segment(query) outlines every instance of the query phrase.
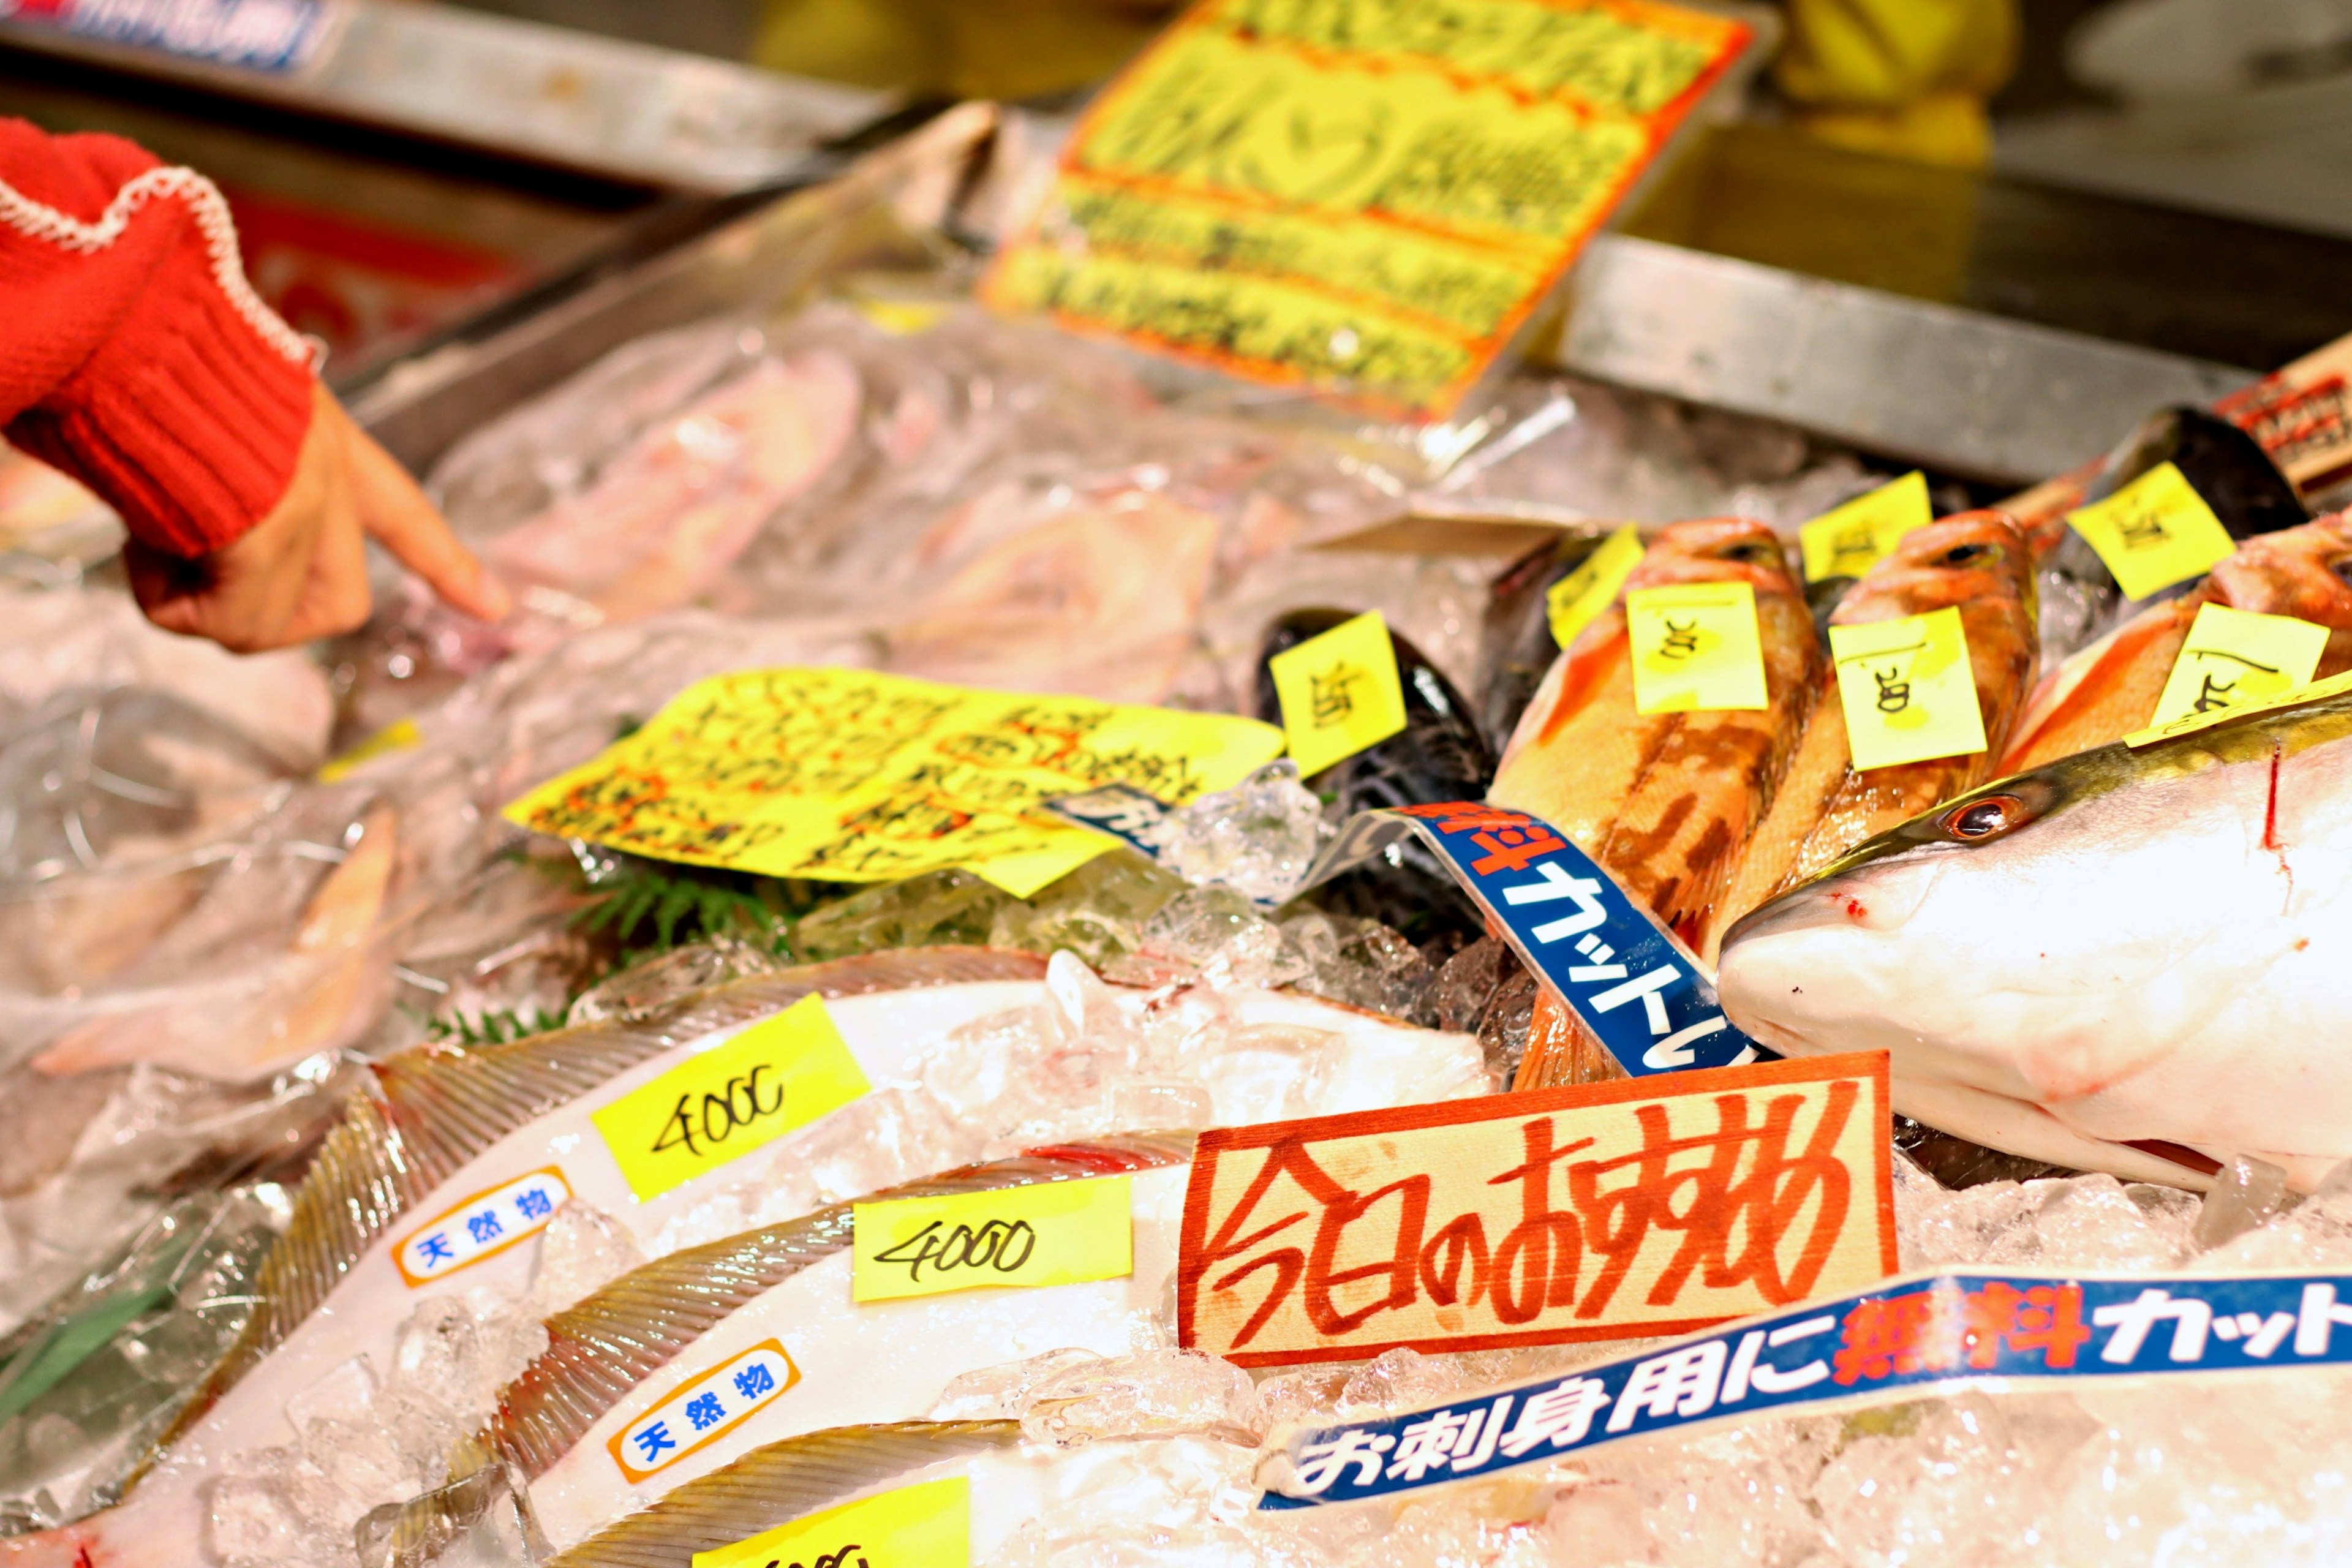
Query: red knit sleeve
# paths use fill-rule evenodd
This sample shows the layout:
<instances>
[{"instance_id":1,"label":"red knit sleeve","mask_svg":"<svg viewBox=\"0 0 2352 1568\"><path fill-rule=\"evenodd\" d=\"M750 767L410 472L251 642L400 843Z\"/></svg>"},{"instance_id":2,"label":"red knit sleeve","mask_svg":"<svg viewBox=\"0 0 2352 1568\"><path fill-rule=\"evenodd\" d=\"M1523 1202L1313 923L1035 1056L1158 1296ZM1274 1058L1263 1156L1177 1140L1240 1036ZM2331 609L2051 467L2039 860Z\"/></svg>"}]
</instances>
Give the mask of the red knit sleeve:
<instances>
[{"instance_id":1,"label":"red knit sleeve","mask_svg":"<svg viewBox=\"0 0 2352 1568\"><path fill-rule=\"evenodd\" d=\"M10 441L75 476L115 506L134 535L169 552L191 556L221 547L268 512L285 490L310 420L312 377L310 348L253 294L242 272L233 225L218 190L188 169L168 168L127 141L94 133L51 137L24 121L0 118L0 422Z\"/></svg>"}]
</instances>

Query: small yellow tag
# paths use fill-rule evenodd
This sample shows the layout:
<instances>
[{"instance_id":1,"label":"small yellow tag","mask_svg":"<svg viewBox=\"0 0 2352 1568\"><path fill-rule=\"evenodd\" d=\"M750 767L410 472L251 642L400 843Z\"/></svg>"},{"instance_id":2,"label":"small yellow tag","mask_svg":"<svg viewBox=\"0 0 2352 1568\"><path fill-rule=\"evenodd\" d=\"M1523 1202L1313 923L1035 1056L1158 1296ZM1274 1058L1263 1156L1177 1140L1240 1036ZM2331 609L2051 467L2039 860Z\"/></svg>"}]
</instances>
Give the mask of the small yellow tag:
<instances>
[{"instance_id":1,"label":"small yellow tag","mask_svg":"<svg viewBox=\"0 0 2352 1568\"><path fill-rule=\"evenodd\" d=\"M1629 592L1626 613L1633 658L1637 712L1644 714L1681 710L1766 709L1768 700L1752 585L1741 582L1670 585Z\"/></svg>"},{"instance_id":2,"label":"small yellow tag","mask_svg":"<svg viewBox=\"0 0 2352 1568\"><path fill-rule=\"evenodd\" d=\"M413 719L402 719L378 731L322 764L315 773L319 783L334 784L377 757L415 748L424 743L423 731Z\"/></svg>"},{"instance_id":3,"label":"small yellow tag","mask_svg":"<svg viewBox=\"0 0 2352 1568\"><path fill-rule=\"evenodd\" d=\"M2158 466L2105 500L2068 514L2068 522L2097 552L2127 598L2139 601L2176 584L2200 575L2231 554L2236 545L2213 512L2171 462Z\"/></svg>"},{"instance_id":4,"label":"small yellow tag","mask_svg":"<svg viewBox=\"0 0 2352 1568\"><path fill-rule=\"evenodd\" d=\"M2201 730L2231 719L2284 708L2352 692L2352 670L2268 698L2256 698L2233 706L2189 714L2160 726L2153 726L2125 736L2127 747L2138 748Z\"/></svg>"},{"instance_id":5,"label":"small yellow tag","mask_svg":"<svg viewBox=\"0 0 2352 1568\"><path fill-rule=\"evenodd\" d=\"M1401 680L1391 638L1381 615L1376 611L1363 614L1275 657L1268 663L1278 694L1289 751L1302 775L1310 776L1404 730L1406 722Z\"/></svg>"},{"instance_id":6,"label":"small yellow tag","mask_svg":"<svg viewBox=\"0 0 2352 1568\"><path fill-rule=\"evenodd\" d=\"M593 1113L591 1118L639 1201L649 1201L866 1095L871 1087L817 995L812 994Z\"/></svg>"},{"instance_id":7,"label":"small yellow tag","mask_svg":"<svg viewBox=\"0 0 2352 1568\"><path fill-rule=\"evenodd\" d=\"M2289 616L2249 613L2213 604L2201 605L2149 722L2158 729L2186 716L2241 707L2250 700L2271 698L2310 683L2330 637L2326 628Z\"/></svg>"},{"instance_id":8,"label":"small yellow tag","mask_svg":"<svg viewBox=\"0 0 2352 1568\"><path fill-rule=\"evenodd\" d=\"M852 302L858 313L881 331L894 336L915 336L934 329L952 312L953 303L945 300L864 298Z\"/></svg>"},{"instance_id":9,"label":"small yellow tag","mask_svg":"<svg viewBox=\"0 0 2352 1568\"><path fill-rule=\"evenodd\" d=\"M1812 582L1838 576L1858 577L1891 552L1905 535L1934 520L1925 474L1916 470L1803 523L1799 533L1806 580Z\"/></svg>"},{"instance_id":10,"label":"small yellow tag","mask_svg":"<svg viewBox=\"0 0 2352 1568\"><path fill-rule=\"evenodd\" d=\"M1987 744L1963 624L1958 609L1948 608L1895 620L1828 628L1853 768L1862 771L1986 751Z\"/></svg>"},{"instance_id":11,"label":"small yellow tag","mask_svg":"<svg viewBox=\"0 0 2352 1568\"><path fill-rule=\"evenodd\" d=\"M795 1520L731 1545L691 1555L691 1568L783 1568L783 1564L828 1564L835 1568L856 1568L861 1560L874 1568L969 1568L970 1492L968 1477L956 1476L900 1489Z\"/></svg>"},{"instance_id":12,"label":"small yellow tag","mask_svg":"<svg viewBox=\"0 0 2352 1568\"><path fill-rule=\"evenodd\" d=\"M1612 603L1645 551L1635 526L1629 523L1614 531L1580 564L1546 592L1550 629L1557 645L1565 650L1584 627Z\"/></svg>"},{"instance_id":13,"label":"small yellow tag","mask_svg":"<svg viewBox=\"0 0 2352 1568\"><path fill-rule=\"evenodd\" d=\"M1130 1178L1123 1175L1090 1180L1038 1184L998 1190L854 1205L854 1298L862 1302L943 1293L985 1287L1061 1285L1125 1277L1133 1271Z\"/></svg>"}]
</instances>

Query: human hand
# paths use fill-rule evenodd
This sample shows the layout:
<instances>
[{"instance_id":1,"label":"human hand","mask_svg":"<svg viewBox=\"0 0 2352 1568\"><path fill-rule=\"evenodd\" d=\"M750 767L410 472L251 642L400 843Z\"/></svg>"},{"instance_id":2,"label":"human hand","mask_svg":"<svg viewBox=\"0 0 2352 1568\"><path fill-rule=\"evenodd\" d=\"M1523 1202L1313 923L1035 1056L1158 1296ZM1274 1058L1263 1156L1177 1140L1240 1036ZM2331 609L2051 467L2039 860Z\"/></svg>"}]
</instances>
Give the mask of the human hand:
<instances>
[{"instance_id":1,"label":"human hand","mask_svg":"<svg viewBox=\"0 0 2352 1568\"><path fill-rule=\"evenodd\" d=\"M286 492L271 512L219 552L192 559L171 555L132 539L124 551L133 596L152 622L168 631L205 637L240 653L282 647L354 629L366 620L371 605L364 541L373 537L456 608L484 620L498 620L510 609L510 596L460 542L412 479L320 387L314 391L312 419Z\"/></svg>"}]
</instances>

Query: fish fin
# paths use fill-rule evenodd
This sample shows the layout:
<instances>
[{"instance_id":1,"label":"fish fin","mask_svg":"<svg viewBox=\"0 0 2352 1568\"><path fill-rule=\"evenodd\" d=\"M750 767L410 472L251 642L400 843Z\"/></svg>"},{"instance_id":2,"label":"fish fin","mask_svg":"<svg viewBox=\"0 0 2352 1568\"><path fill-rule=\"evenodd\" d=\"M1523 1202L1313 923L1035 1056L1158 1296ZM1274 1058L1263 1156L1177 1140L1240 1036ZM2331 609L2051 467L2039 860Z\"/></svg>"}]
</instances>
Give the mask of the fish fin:
<instances>
[{"instance_id":1,"label":"fish fin","mask_svg":"<svg viewBox=\"0 0 2352 1568\"><path fill-rule=\"evenodd\" d=\"M1931 1083L1897 1077L1892 1087L1893 1110L1928 1126L1992 1148L2076 1170L2106 1172L2123 1179L2204 1191L2213 1184L2210 1176L2140 1148L2096 1138L2070 1128L2042 1108L1980 1089L1945 1082Z\"/></svg>"},{"instance_id":2,"label":"fish fin","mask_svg":"<svg viewBox=\"0 0 2352 1568\"><path fill-rule=\"evenodd\" d=\"M845 1502L913 1471L940 1462L1011 1447L1022 1438L1019 1424L1008 1421L911 1422L832 1428L772 1443L679 1488L554 1558L546 1568L689 1568L695 1553L714 1551Z\"/></svg>"},{"instance_id":3,"label":"fish fin","mask_svg":"<svg viewBox=\"0 0 2352 1568\"><path fill-rule=\"evenodd\" d=\"M512 1463L530 1479L547 1473L606 1413L696 1340L745 1305L809 1265L851 1245L853 1204L974 1192L1087 1178L1181 1163L1192 1156L1191 1133L1100 1139L960 1168L816 1210L803 1216L677 1252L638 1267L546 1321L549 1348L502 1391L496 1414L460 1450L452 1473L494 1459Z\"/></svg>"}]
</instances>

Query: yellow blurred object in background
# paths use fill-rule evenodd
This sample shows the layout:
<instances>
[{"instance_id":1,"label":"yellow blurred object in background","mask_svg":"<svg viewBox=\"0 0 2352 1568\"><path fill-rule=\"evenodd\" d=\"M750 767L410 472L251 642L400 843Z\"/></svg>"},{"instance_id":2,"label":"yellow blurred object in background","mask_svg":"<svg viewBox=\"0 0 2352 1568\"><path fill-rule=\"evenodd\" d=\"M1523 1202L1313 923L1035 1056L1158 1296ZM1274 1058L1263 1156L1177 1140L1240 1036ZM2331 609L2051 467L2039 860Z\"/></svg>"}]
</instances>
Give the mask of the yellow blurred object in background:
<instances>
[{"instance_id":1,"label":"yellow blurred object in background","mask_svg":"<svg viewBox=\"0 0 2352 1568\"><path fill-rule=\"evenodd\" d=\"M1855 151L1954 167L1980 168L1990 153L1985 103L2015 67L2019 33L2016 0L1788 0L1789 37L1775 68L1776 81L1796 108L1795 123L1822 141Z\"/></svg>"},{"instance_id":2,"label":"yellow blurred object in background","mask_svg":"<svg viewBox=\"0 0 2352 1568\"><path fill-rule=\"evenodd\" d=\"M757 63L780 71L956 98L1015 99L1053 93L1093 84L1108 76L1153 37L1177 7L1171 0L765 0L754 56Z\"/></svg>"}]
</instances>

